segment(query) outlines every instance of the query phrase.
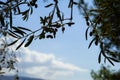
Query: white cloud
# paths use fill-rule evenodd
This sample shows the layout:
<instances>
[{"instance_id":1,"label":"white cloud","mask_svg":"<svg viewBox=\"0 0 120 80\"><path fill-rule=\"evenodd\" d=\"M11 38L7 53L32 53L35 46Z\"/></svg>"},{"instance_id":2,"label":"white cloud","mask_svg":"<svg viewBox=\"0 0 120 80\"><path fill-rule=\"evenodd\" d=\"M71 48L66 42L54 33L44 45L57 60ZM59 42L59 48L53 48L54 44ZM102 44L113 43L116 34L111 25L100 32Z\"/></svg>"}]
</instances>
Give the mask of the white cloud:
<instances>
[{"instance_id":1,"label":"white cloud","mask_svg":"<svg viewBox=\"0 0 120 80\"><path fill-rule=\"evenodd\" d=\"M23 55L19 58L20 64L20 65L24 65L23 66L22 70L23 69L21 73L23 74L24 73L26 75L30 76L34 77L33 76L38 78L53 79L57 78L59 76L67 76L74 75L75 72L86 72L89 70L83 69L81 68L69 63L66 63L62 61L57 59L53 54L49 54L38 52L31 50L28 48L21 47L23 48L21 48L22 54Z\"/></svg>"}]
</instances>

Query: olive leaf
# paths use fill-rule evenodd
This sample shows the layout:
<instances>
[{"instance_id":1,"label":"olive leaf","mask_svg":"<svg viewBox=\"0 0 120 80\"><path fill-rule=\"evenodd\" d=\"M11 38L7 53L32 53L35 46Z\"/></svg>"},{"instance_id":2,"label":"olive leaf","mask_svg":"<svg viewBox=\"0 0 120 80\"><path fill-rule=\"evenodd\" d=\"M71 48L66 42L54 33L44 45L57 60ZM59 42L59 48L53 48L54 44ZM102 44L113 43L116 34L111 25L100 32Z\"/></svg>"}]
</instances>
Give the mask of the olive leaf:
<instances>
[{"instance_id":1,"label":"olive leaf","mask_svg":"<svg viewBox=\"0 0 120 80\"><path fill-rule=\"evenodd\" d=\"M89 44L88 48L90 48L92 44L95 40L95 37Z\"/></svg>"},{"instance_id":2,"label":"olive leaf","mask_svg":"<svg viewBox=\"0 0 120 80\"><path fill-rule=\"evenodd\" d=\"M15 49L17 50L22 46L26 39L26 37L21 43L22 44L18 44L20 45Z\"/></svg>"},{"instance_id":3,"label":"olive leaf","mask_svg":"<svg viewBox=\"0 0 120 80\"><path fill-rule=\"evenodd\" d=\"M45 6L47 8L53 5L53 3L51 3Z\"/></svg>"},{"instance_id":4,"label":"olive leaf","mask_svg":"<svg viewBox=\"0 0 120 80\"><path fill-rule=\"evenodd\" d=\"M10 46L14 44L18 41L18 39L16 40L6 46Z\"/></svg>"},{"instance_id":5,"label":"olive leaf","mask_svg":"<svg viewBox=\"0 0 120 80\"><path fill-rule=\"evenodd\" d=\"M27 44L26 42L25 47L28 47L30 45L34 38L34 35L31 35L28 39Z\"/></svg>"}]
</instances>

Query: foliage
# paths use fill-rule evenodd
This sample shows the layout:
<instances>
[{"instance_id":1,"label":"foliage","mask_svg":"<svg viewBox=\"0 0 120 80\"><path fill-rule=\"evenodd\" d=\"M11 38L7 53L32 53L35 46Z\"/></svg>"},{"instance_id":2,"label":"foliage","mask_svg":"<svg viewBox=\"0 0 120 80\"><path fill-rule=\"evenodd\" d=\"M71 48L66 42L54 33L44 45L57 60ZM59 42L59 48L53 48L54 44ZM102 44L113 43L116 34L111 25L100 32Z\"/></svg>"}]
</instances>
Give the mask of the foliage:
<instances>
[{"instance_id":1,"label":"foliage","mask_svg":"<svg viewBox=\"0 0 120 80\"><path fill-rule=\"evenodd\" d=\"M116 71L109 68L111 67L108 66L106 67L102 65L100 70L99 70L96 72L92 70L91 72L91 76L93 79L94 80L119 80L120 78L120 70Z\"/></svg>"},{"instance_id":2,"label":"foliage","mask_svg":"<svg viewBox=\"0 0 120 80\"><path fill-rule=\"evenodd\" d=\"M118 0L94 0L94 8L88 8L87 4L83 1L85 0L80 0L80 2L79 4L73 0L69 0L69 4L65 6L70 10L70 15L67 19L65 15L64 16L64 11L61 10L59 4L60 4L59 0L52 0L49 4L45 6L45 8L49 8L51 9L48 15L43 16L45 17L40 16L40 21L41 27L34 31L24 27L24 26L15 25L13 24L14 22L13 17L16 16L22 16L23 21L27 21L28 20L30 15L32 15L35 8L38 8L38 1L41 1L39 0L0 0L0 33L1 37L0 38L4 38L5 43L2 44L6 44L5 45L4 49L2 49L1 55L0 56L3 56L4 53L2 53L6 51L6 49L15 44L19 41L21 41L21 43L17 45L16 50L18 50L23 44L26 48L27 47L31 44L33 40L38 39L43 39L48 38L52 39L56 37L56 33L60 30L64 33L66 27L64 26L71 26L74 24L73 19L73 7L74 5L78 6L79 5L80 10L83 14L85 17L86 23L88 26L87 30L86 31L86 38L87 40L87 35L89 32L89 35L93 37L93 40L90 42L89 47L90 48L93 42L96 45L100 46L100 52L98 60L100 64L101 60L101 56L102 54L105 58L105 62L106 60L106 59L112 64L114 65L112 61L119 62L120 60L120 37L119 33L120 29L120 23L119 25L120 18L119 14L120 12L119 7L120 9L120 1ZM9 36L11 37L15 40L12 42L7 42L6 37L8 37ZM4 57L3 57L0 59L4 59ZM44 0L42 1L47 1L45 0ZM90 28L90 33L89 31ZM23 8L24 6L24 10Z\"/></svg>"},{"instance_id":3,"label":"foliage","mask_svg":"<svg viewBox=\"0 0 120 80\"><path fill-rule=\"evenodd\" d=\"M92 37L93 37L92 41L90 43L88 48L90 48L93 43L97 46L101 47L100 48L99 59L98 57L99 64L101 61L101 56L102 54L105 58L105 63L107 59L112 65L114 65L112 61L119 62L120 62L120 33L119 35L120 29L120 0L94 0L93 3L94 1L94 6L89 8L88 7L86 3L84 3L84 0L80 0L80 6L79 4L80 11L82 7L83 11L81 12L85 17L86 23L88 26L88 28L86 30L86 40L88 34ZM90 32L89 30L90 28Z\"/></svg>"},{"instance_id":4,"label":"foliage","mask_svg":"<svg viewBox=\"0 0 120 80\"><path fill-rule=\"evenodd\" d=\"M40 39L50 38L52 39L56 37L56 33L60 28L63 33L65 30L65 26L68 25L69 27L73 25L75 23L72 21L73 17L73 6L78 4L75 1L71 0L69 0L69 1L68 5L66 5L70 10L70 17L66 18L64 15L64 13L59 7L59 1L57 0L50 1L52 2L44 7L47 8L51 7L51 12L50 10L49 15L45 15L44 17L40 16L40 23L42 26L36 30L34 31L33 31L28 28L23 27L25 26L21 26L17 25L17 26L13 24L14 22L13 17L16 16L22 16L23 21L28 21L30 14L31 16L35 8L38 8L38 0L0 0L0 33L1 37L0 38L4 38L5 43L1 43L5 45L5 46L1 51L0 53L2 54L0 56L2 60L1 63L0 61L1 67L0 69L3 70L4 66L3 68L2 66L4 63L2 62L9 63L7 62L12 60L5 56L9 54L7 52L6 54L6 49L7 49L13 45L14 45L19 41L21 41L21 43L17 45L16 50L17 50L23 45L25 46L23 47L28 47L34 39ZM12 37L14 41L11 42L6 39L8 37ZM14 65L13 65L16 61L12 61L12 69ZM10 68L11 70L11 67L5 67L9 69ZM10 59L8 61L4 60L6 59ZM12 58L15 59L15 56ZM11 65L11 64L8 64L8 66ZM47 0L42 0L45 1ZM23 8L24 6L24 10ZM38 32L40 33L37 33Z\"/></svg>"},{"instance_id":5,"label":"foliage","mask_svg":"<svg viewBox=\"0 0 120 80\"><path fill-rule=\"evenodd\" d=\"M0 7L0 15L1 19L0 20L1 24L1 28L2 32L5 32L0 34L3 34L4 36L8 34L9 35L17 39L13 42L7 45L10 46L14 44L20 40L22 39L23 40L20 45L19 44L17 48L16 49L16 50L20 48L23 44L24 43L25 43L25 47L29 46L31 42L32 42L34 38L39 39L50 38L54 38L56 37L56 33L61 27L63 33L65 29L64 25L65 26L66 25L70 26L74 24L74 22L72 22L73 17L72 13L73 15L73 5L74 5L78 4L72 0L70 0L70 1L68 5L68 9L69 7L71 11L71 15L70 18L64 18L64 14L60 9L58 4L58 0L53 0L53 2L45 6L45 8L53 7L53 8L49 14L48 16L42 17L40 15L40 24L42 24L41 28L34 31L31 31L30 29L23 27L25 26L21 27L18 25L19 26L15 26L13 23L13 16L18 15L22 15L23 21L27 21L29 17L33 12L33 7L37 8L38 4L37 5L37 0L33 0L29 1L25 0L9 0L5 1L0 1L1 6ZM28 8L23 11L21 7L22 6ZM56 15L58 20L54 21L53 18L54 20L55 15ZM40 34L35 35L36 31L37 32L40 31Z\"/></svg>"}]
</instances>

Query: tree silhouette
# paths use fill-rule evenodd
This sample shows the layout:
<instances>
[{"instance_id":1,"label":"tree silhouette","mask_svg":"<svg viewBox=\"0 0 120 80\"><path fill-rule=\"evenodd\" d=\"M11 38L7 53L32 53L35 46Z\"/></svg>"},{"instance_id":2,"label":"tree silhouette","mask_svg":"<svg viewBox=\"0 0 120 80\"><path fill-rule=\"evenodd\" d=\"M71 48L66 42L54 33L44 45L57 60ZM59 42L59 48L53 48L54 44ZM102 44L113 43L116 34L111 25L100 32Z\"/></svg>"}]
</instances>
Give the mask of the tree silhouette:
<instances>
[{"instance_id":1,"label":"tree silhouette","mask_svg":"<svg viewBox=\"0 0 120 80\"><path fill-rule=\"evenodd\" d=\"M80 0L80 4L79 7L81 11L81 7L83 9L82 13L85 17L86 21L86 23L88 26L88 28L86 30L86 40L87 38L87 34L88 34L93 37L92 41L90 43L88 48L90 48L90 47L92 44L93 43L97 46L101 47L100 48L99 59L98 57L99 64L101 61L101 56L102 54L105 58L105 63L107 59L112 65L114 65L112 61L119 62L120 62L120 33L119 35L120 29L120 1L118 0L94 0L93 3L94 1L94 6L91 8L88 7L86 3L85 4L83 0ZM87 30L91 29L90 30L90 31Z\"/></svg>"},{"instance_id":2,"label":"tree silhouette","mask_svg":"<svg viewBox=\"0 0 120 80\"><path fill-rule=\"evenodd\" d=\"M94 80L119 80L120 78L120 70L117 71L113 70L108 66L106 67L102 65L100 69L101 70L99 70L96 72L92 70L91 72L91 76L93 79Z\"/></svg>"},{"instance_id":3,"label":"tree silhouette","mask_svg":"<svg viewBox=\"0 0 120 80\"><path fill-rule=\"evenodd\" d=\"M10 70L12 69L16 69L14 67L15 61L16 63L16 58L15 53L14 55L12 50L12 52L8 51L12 45L14 45L19 41L21 41L21 43L17 45L16 50L17 50L23 45L25 46L23 47L28 47L34 39L40 39L50 38L52 39L56 37L56 34L60 29L63 33L65 30L65 26L71 26L75 23L71 20L73 20L73 6L78 4L72 0L69 0L69 2L67 6L66 4L67 9L68 7L70 11L70 17L66 18L64 15L64 11L63 13L61 9L60 9L58 4L60 4L58 0L54 0L50 3L44 7L47 8L51 7L51 9L48 15L43 16L45 17L40 16L40 21L41 27L34 31L28 28L23 27L25 26L14 25L14 22L13 17L16 16L22 16L20 17L24 20L22 21L26 21L28 20L30 15L32 15L35 8L38 8L38 0L0 0L0 36L1 34L0 38L2 42L1 45L1 46L4 45L0 50L1 51L0 54L1 54L0 57L1 58L0 63L0 70L1 74L5 72L2 72L4 67L5 68ZM11 42L9 39L10 36L14 41ZM7 55L9 55L8 52L10 53L10 56ZM40 1L41 3L42 1L42 0ZM43 0L44 1L46 0ZM40 33L37 33L38 32ZM4 66L5 64L5 67Z\"/></svg>"}]
</instances>

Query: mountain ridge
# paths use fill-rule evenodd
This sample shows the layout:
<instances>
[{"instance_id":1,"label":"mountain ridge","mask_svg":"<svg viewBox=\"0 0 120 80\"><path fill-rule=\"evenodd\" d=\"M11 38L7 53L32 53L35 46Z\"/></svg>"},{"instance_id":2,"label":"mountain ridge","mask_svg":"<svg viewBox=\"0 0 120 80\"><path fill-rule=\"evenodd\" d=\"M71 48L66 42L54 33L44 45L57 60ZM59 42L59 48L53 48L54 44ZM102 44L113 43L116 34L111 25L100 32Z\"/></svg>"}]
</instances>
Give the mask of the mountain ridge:
<instances>
[{"instance_id":1,"label":"mountain ridge","mask_svg":"<svg viewBox=\"0 0 120 80\"><path fill-rule=\"evenodd\" d=\"M15 77L16 76L0 76L0 80L16 80ZM20 80L45 80L45 79L33 78L20 76L19 79Z\"/></svg>"}]
</instances>

